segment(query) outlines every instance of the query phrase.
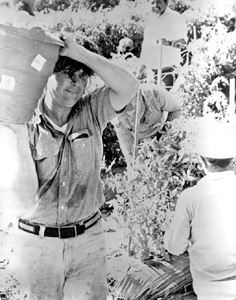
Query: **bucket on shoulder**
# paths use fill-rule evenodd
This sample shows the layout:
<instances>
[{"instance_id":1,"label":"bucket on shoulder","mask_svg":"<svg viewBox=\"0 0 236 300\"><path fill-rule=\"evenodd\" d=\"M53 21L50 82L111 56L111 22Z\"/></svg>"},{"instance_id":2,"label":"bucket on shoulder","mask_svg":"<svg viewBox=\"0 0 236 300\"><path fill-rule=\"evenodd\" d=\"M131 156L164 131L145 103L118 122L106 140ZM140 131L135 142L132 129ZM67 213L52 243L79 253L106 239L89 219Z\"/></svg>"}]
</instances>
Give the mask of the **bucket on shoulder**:
<instances>
[{"instance_id":1,"label":"bucket on shoulder","mask_svg":"<svg viewBox=\"0 0 236 300\"><path fill-rule=\"evenodd\" d=\"M38 100L42 94L49 77L53 72L54 66L58 58L60 47L65 45L57 35L49 33L39 27L35 27L31 29L18 28L11 26L0 24L0 106L0 121L16 123L24 123L30 120L37 105Z\"/></svg>"}]
</instances>

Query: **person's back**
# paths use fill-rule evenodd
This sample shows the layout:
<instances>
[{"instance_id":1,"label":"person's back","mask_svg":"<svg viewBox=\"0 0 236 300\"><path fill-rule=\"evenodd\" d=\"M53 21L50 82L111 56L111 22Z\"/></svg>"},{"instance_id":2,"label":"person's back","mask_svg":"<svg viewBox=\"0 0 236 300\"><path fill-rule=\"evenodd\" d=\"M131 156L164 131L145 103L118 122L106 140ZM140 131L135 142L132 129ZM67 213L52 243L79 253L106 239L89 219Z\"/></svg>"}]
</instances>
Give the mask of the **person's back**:
<instances>
[{"instance_id":1,"label":"person's back","mask_svg":"<svg viewBox=\"0 0 236 300\"><path fill-rule=\"evenodd\" d=\"M191 219L191 235L190 239L191 245L188 250L190 256L192 276L197 279L212 280L220 280L230 276L236 275L236 240L234 237L234 233L236 226L236 220L235 216L236 208L236 197L235 193L236 177L233 171L225 171L223 172L211 173L200 180L196 187L190 189L185 192L186 206Z\"/></svg>"},{"instance_id":2,"label":"person's back","mask_svg":"<svg viewBox=\"0 0 236 300\"><path fill-rule=\"evenodd\" d=\"M235 128L228 123L214 123L212 119L210 122L203 122L193 135L188 135L187 142L192 152L198 155L200 166L206 175L198 181L197 185L187 189L182 192L177 202L174 216L171 222L170 227L165 233L164 238L164 243L166 250L176 256L188 250L190 261L190 268L193 280L193 288L198 297L198 300L212 299L217 300L227 299L236 300L236 240L234 232L236 225L235 210L236 212L236 197L235 192L236 180L236 176L234 172L234 164L236 155Z\"/></svg>"}]
</instances>

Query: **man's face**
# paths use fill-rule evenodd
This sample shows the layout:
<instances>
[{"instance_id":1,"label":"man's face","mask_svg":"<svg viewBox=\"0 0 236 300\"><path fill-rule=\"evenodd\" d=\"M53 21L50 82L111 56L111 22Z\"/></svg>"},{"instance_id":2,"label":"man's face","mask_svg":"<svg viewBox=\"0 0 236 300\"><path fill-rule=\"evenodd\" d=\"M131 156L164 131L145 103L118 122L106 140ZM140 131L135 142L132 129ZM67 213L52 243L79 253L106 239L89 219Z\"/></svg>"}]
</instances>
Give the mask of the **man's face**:
<instances>
[{"instance_id":1,"label":"man's face","mask_svg":"<svg viewBox=\"0 0 236 300\"><path fill-rule=\"evenodd\" d=\"M62 72L59 72L55 73L49 78L47 86L47 93L50 93L52 97L54 102L57 102L60 106L69 108L74 106L76 103L82 96L85 92L86 87L88 82L88 76L82 71L84 70L80 70L75 72L73 76L71 78L66 74Z\"/></svg>"},{"instance_id":2,"label":"man's face","mask_svg":"<svg viewBox=\"0 0 236 300\"><path fill-rule=\"evenodd\" d=\"M151 0L151 7L153 12L161 15L162 14L163 14L166 9L167 5L167 3L163 0Z\"/></svg>"}]
</instances>

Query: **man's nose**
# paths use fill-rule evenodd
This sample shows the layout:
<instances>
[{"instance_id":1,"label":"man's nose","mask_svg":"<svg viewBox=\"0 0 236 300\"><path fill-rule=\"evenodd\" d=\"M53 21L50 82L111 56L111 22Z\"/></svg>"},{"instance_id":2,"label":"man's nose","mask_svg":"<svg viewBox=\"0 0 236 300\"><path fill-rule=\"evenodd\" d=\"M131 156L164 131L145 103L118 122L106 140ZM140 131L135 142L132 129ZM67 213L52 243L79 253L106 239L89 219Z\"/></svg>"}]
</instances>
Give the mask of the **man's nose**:
<instances>
[{"instance_id":1,"label":"man's nose","mask_svg":"<svg viewBox=\"0 0 236 300\"><path fill-rule=\"evenodd\" d=\"M81 78L81 74L79 72L75 72L74 74L74 78L73 78L76 82L80 82Z\"/></svg>"},{"instance_id":2,"label":"man's nose","mask_svg":"<svg viewBox=\"0 0 236 300\"><path fill-rule=\"evenodd\" d=\"M72 85L75 86L79 87L80 85L80 79L78 80L74 81L76 80L72 80Z\"/></svg>"}]
</instances>

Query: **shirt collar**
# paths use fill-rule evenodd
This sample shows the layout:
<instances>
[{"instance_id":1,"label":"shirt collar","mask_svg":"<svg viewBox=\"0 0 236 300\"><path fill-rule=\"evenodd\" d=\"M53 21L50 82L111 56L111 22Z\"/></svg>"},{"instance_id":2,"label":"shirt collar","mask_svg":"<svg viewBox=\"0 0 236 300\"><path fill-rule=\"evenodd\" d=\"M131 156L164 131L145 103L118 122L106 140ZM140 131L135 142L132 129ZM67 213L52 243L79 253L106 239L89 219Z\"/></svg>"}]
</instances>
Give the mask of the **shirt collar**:
<instances>
[{"instance_id":1,"label":"shirt collar","mask_svg":"<svg viewBox=\"0 0 236 300\"><path fill-rule=\"evenodd\" d=\"M166 9L163 14L159 15L159 18L162 18L169 14L171 11L171 10L167 5Z\"/></svg>"},{"instance_id":2,"label":"shirt collar","mask_svg":"<svg viewBox=\"0 0 236 300\"><path fill-rule=\"evenodd\" d=\"M34 112L34 114L32 118L32 122L36 124L40 124L42 122L42 118L44 118L43 115L43 101L45 97L45 93L43 93L43 94L39 100L36 108Z\"/></svg>"},{"instance_id":3,"label":"shirt collar","mask_svg":"<svg viewBox=\"0 0 236 300\"><path fill-rule=\"evenodd\" d=\"M167 6L167 7L163 15L166 14L168 14L173 11Z\"/></svg>"},{"instance_id":4,"label":"shirt collar","mask_svg":"<svg viewBox=\"0 0 236 300\"><path fill-rule=\"evenodd\" d=\"M61 134L62 134L62 131L55 128L47 118L44 112L43 105L45 97L45 93L44 93L39 100L33 116L31 122L37 125L44 123L51 131L55 132L55 131ZM67 133L71 131L73 124L73 116L81 109L79 105L76 105L75 109L71 112L71 114L70 119L67 124L67 129L66 131ZM63 134L65 134L64 132Z\"/></svg>"},{"instance_id":5,"label":"shirt collar","mask_svg":"<svg viewBox=\"0 0 236 300\"><path fill-rule=\"evenodd\" d=\"M55 128L52 124L48 119L44 112L43 105L45 97L45 92L41 97L38 102L38 104L35 110L34 115L32 118L32 122L37 125L42 124L46 125L51 131L55 132L55 131L60 133L61 135L62 133L63 132ZM68 126L67 127L68 129Z\"/></svg>"},{"instance_id":6,"label":"shirt collar","mask_svg":"<svg viewBox=\"0 0 236 300\"><path fill-rule=\"evenodd\" d=\"M151 11L148 15L149 16L149 20L155 21L156 20L160 20L158 19L163 18L167 15L170 14L172 10L171 10L168 6L162 15L160 15L155 13Z\"/></svg>"}]
</instances>

